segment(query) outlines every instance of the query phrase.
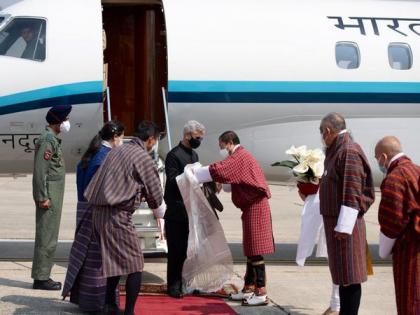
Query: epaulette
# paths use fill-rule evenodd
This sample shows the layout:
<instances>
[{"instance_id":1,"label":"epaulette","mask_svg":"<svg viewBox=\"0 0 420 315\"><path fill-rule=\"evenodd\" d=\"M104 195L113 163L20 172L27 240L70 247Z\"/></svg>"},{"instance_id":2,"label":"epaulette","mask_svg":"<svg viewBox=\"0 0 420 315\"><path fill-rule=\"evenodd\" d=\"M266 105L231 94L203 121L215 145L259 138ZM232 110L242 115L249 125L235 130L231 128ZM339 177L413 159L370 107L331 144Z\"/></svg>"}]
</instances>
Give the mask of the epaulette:
<instances>
[{"instance_id":1,"label":"epaulette","mask_svg":"<svg viewBox=\"0 0 420 315\"><path fill-rule=\"evenodd\" d=\"M45 139L45 140L50 141L54 141L55 139L54 135L52 133L48 132L47 134L46 132Z\"/></svg>"},{"instance_id":2,"label":"epaulette","mask_svg":"<svg viewBox=\"0 0 420 315\"><path fill-rule=\"evenodd\" d=\"M38 138L38 142L40 142L44 141L49 142L54 146L57 142L57 141L55 137L52 133L48 132L47 132L43 134Z\"/></svg>"}]
</instances>

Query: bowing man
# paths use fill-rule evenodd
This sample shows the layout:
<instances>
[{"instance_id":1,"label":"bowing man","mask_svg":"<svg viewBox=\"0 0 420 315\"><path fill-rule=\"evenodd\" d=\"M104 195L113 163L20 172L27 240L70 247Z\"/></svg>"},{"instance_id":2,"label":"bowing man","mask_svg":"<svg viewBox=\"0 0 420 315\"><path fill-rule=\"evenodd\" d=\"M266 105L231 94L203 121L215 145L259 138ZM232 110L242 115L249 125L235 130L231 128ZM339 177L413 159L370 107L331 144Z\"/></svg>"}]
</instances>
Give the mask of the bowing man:
<instances>
[{"instance_id":1,"label":"bowing man","mask_svg":"<svg viewBox=\"0 0 420 315\"><path fill-rule=\"evenodd\" d=\"M115 303L115 291L122 275L127 275L126 284L126 302L125 315L130 315L134 314L135 305L140 288L144 261L143 255L136 231L132 221L132 216L134 212L140 205L142 198L145 198L149 206L153 211L156 218L162 218L166 209L164 202L160 180L157 169L150 155L158 141L159 131L157 125L152 122L144 121L137 127L132 140L128 143L111 150L85 190L84 197L94 208L92 217L95 234L100 245L102 264L102 276L107 278L107 286L105 312L118 313L118 307Z\"/></svg>"},{"instance_id":2,"label":"bowing man","mask_svg":"<svg viewBox=\"0 0 420 315\"><path fill-rule=\"evenodd\" d=\"M402 151L401 145L398 139L392 136L386 136L378 142L375 149L375 157L381 171L386 175L381 185L381 199L378 214L380 229L380 256L385 259L392 251L394 280L398 315L420 315L420 186L420 167L412 162Z\"/></svg>"},{"instance_id":3,"label":"bowing man","mask_svg":"<svg viewBox=\"0 0 420 315\"><path fill-rule=\"evenodd\" d=\"M242 211L243 247L244 254L247 258L247 264L244 287L239 293L231 295L231 299L242 301L244 305L249 306L264 305L268 304L265 267L263 255L269 254L275 251L272 229L271 213L268 200L271 194L262 170L256 159L246 150L241 146L238 135L232 131L226 131L219 138L219 147L224 160L199 169L195 171L196 179L201 183L213 181L231 185L232 201Z\"/></svg>"}]
</instances>

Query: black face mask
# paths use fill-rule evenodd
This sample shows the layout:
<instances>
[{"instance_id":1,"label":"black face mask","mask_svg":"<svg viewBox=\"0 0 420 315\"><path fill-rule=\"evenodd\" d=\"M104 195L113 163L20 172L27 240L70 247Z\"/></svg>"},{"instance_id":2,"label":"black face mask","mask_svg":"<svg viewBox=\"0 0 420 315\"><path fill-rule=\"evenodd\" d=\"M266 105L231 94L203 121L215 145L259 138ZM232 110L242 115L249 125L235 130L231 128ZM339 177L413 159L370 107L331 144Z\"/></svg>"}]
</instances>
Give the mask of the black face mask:
<instances>
[{"instance_id":1,"label":"black face mask","mask_svg":"<svg viewBox=\"0 0 420 315\"><path fill-rule=\"evenodd\" d=\"M201 143L202 139L200 138L195 138L191 137L189 140L189 143L192 148L195 149L199 147Z\"/></svg>"}]
</instances>

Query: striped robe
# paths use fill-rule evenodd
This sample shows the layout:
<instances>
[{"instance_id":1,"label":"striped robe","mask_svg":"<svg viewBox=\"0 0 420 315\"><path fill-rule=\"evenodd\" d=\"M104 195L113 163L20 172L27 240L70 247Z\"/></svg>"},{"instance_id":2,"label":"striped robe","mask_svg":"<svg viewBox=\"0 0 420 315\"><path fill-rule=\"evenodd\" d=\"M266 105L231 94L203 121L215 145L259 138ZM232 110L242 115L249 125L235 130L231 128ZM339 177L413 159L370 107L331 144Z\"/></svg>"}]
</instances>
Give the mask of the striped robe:
<instances>
[{"instance_id":1,"label":"striped robe","mask_svg":"<svg viewBox=\"0 0 420 315\"><path fill-rule=\"evenodd\" d=\"M118 276L142 271L144 264L143 256L138 238L132 220L132 214L140 204L142 198L145 198L150 208L156 209L162 204L163 198L161 185L157 170L152 159L145 149L143 143L140 139L136 138L129 143L111 151L91 181L84 195L88 202L94 206L93 219L94 228L99 238L102 260L102 272L104 277Z\"/></svg>"},{"instance_id":2,"label":"striped robe","mask_svg":"<svg viewBox=\"0 0 420 315\"><path fill-rule=\"evenodd\" d=\"M234 205L242 210L243 246L244 255L248 257L273 253L275 251L274 244L270 206L268 200L271 196L269 188L267 184L262 170L255 158L240 145L234 152L234 153L222 161L210 165L209 170L210 174L214 181L227 184L231 184L232 190L232 201Z\"/></svg>"},{"instance_id":3,"label":"striped robe","mask_svg":"<svg viewBox=\"0 0 420 315\"><path fill-rule=\"evenodd\" d=\"M398 315L420 315L420 167L416 165L407 157L403 156L392 162L389 168L386 176L382 183L381 188L382 197L380 203L378 215L381 232L386 236L396 240L392 251L394 278Z\"/></svg>"},{"instance_id":4,"label":"striped robe","mask_svg":"<svg viewBox=\"0 0 420 315\"><path fill-rule=\"evenodd\" d=\"M80 309L84 311L94 311L101 310L105 304L106 280L102 275L101 268L101 256L99 243L93 233L92 216L92 208L85 200L83 196L84 191L90 181L111 149L103 145L98 152L92 157L87 168L82 170L80 162L77 168L77 181L78 197L75 238L70 253L68 267L62 294L64 298L70 293L70 302L78 304Z\"/></svg>"},{"instance_id":5,"label":"striped robe","mask_svg":"<svg viewBox=\"0 0 420 315\"><path fill-rule=\"evenodd\" d=\"M101 265L101 257L99 245L92 232L92 207L86 202L79 201L77 207L77 216L78 220L76 230L76 235L71 249L68 268L62 294L64 299L70 292L70 302L78 304L80 309L87 312L101 310L105 304L106 282L106 278L103 277L100 269Z\"/></svg>"},{"instance_id":6,"label":"striped robe","mask_svg":"<svg viewBox=\"0 0 420 315\"><path fill-rule=\"evenodd\" d=\"M334 284L341 285L347 285L361 283L367 281L366 256L366 229L363 216L374 200L374 187L369 165L361 147L352 140L349 134L346 132L339 135L326 152L325 171L320 184L320 211L323 218L326 236L330 270ZM342 206L348 207L360 211L352 233L344 240L338 240L334 237L335 233L334 228L336 227Z\"/></svg>"}]
</instances>

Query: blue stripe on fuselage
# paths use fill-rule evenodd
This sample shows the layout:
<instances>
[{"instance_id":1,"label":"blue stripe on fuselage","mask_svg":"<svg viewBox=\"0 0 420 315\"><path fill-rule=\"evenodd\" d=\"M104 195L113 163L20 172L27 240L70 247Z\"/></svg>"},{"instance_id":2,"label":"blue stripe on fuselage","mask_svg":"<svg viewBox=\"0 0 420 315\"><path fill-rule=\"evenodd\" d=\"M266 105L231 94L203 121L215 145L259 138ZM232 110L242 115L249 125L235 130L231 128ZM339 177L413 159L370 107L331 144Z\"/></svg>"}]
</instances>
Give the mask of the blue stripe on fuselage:
<instances>
[{"instance_id":1,"label":"blue stripe on fuselage","mask_svg":"<svg viewBox=\"0 0 420 315\"><path fill-rule=\"evenodd\" d=\"M291 81L287 82L273 81L169 81L169 102L180 103L420 103L420 83L412 82L335 82L331 81L313 82Z\"/></svg>"},{"instance_id":2,"label":"blue stripe on fuselage","mask_svg":"<svg viewBox=\"0 0 420 315\"><path fill-rule=\"evenodd\" d=\"M82 82L62 85L39 89L0 97L0 115L50 107L56 105L74 104L95 103L102 102L102 81L90 81L86 82Z\"/></svg>"},{"instance_id":3,"label":"blue stripe on fuselage","mask_svg":"<svg viewBox=\"0 0 420 315\"><path fill-rule=\"evenodd\" d=\"M169 81L168 101L174 103L420 103L420 82L339 82L327 81L323 82L283 81L174 81ZM0 115L50 107L56 105L69 104L102 103L102 81L90 81L50 87L0 97Z\"/></svg>"},{"instance_id":4,"label":"blue stripe on fuselage","mask_svg":"<svg viewBox=\"0 0 420 315\"><path fill-rule=\"evenodd\" d=\"M371 82L327 81L187 81L173 80L169 82L169 92L248 92L260 92L271 93L275 92L292 93L384 93L420 93L420 82Z\"/></svg>"}]
</instances>

